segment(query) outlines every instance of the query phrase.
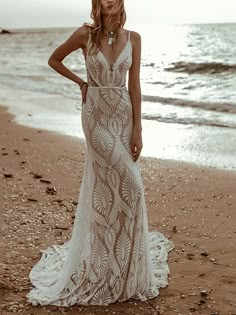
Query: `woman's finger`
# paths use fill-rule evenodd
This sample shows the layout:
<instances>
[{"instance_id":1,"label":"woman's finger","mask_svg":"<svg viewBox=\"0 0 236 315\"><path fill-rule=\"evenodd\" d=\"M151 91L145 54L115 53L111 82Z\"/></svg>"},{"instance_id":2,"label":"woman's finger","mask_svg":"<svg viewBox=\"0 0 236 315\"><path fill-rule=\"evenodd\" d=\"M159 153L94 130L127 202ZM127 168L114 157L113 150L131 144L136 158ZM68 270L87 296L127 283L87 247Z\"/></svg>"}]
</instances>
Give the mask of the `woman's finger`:
<instances>
[{"instance_id":1,"label":"woman's finger","mask_svg":"<svg viewBox=\"0 0 236 315\"><path fill-rule=\"evenodd\" d=\"M81 89L82 99L82 103L85 103L86 102L86 98L87 90L88 86L86 82L82 85Z\"/></svg>"},{"instance_id":2,"label":"woman's finger","mask_svg":"<svg viewBox=\"0 0 236 315\"><path fill-rule=\"evenodd\" d=\"M84 102L86 102L87 91L88 89L87 84L85 88L84 91L85 89L84 94Z\"/></svg>"},{"instance_id":3,"label":"woman's finger","mask_svg":"<svg viewBox=\"0 0 236 315\"><path fill-rule=\"evenodd\" d=\"M135 145L131 144L131 149L132 157L134 158L136 150Z\"/></svg>"},{"instance_id":4,"label":"woman's finger","mask_svg":"<svg viewBox=\"0 0 236 315\"><path fill-rule=\"evenodd\" d=\"M141 153L142 147L143 146L135 146L135 151L134 149L133 155L134 161L137 161Z\"/></svg>"},{"instance_id":5,"label":"woman's finger","mask_svg":"<svg viewBox=\"0 0 236 315\"><path fill-rule=\"evenodd\" d=\"M86 101L86 96L84 92L84 90L82 94L83 102L84 104Z\"/></svg>"},{"instance_id":6,"label":"woman's finger","mask_svg":"<svg viewBox=\"0 0 236 315\"><path fill-rule=\"evenodd\" d=\"M138 156L138 151L136 146L134 144L132 153L133 157L133 160L136 161Z\"/></svg>"}]
</instances>

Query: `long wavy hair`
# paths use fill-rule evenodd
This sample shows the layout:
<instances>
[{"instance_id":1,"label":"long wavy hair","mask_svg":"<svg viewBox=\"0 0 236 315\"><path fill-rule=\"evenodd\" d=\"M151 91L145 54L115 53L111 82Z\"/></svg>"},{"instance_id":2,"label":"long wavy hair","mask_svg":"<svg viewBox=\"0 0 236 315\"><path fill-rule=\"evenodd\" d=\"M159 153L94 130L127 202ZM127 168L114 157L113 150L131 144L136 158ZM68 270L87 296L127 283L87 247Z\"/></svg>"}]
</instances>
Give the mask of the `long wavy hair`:
<instances>
[{"instance_id":1,"label":"long wavy hair","mask_svg":"<svg viewBox=\"0 0 236 315\"><path fill-rule=\"evenodd\" d=\"M101 38L103 29L102 16L102 11L101 0L92 0L92 7L90 16L92 19L92 23L84 23L89 29L90 35L90 39L89 41L87 50L89 55L96 54L99 50L101 47ZM118 2L118 7L117 14L113 15L111 15L108 21L108 25L107 28L111 31L115 32L116 39L117 37L118 39L120 29L123 28L126 21L126 13L124 5L124 0L117 0Z\"/></svg>"}]
</instances>

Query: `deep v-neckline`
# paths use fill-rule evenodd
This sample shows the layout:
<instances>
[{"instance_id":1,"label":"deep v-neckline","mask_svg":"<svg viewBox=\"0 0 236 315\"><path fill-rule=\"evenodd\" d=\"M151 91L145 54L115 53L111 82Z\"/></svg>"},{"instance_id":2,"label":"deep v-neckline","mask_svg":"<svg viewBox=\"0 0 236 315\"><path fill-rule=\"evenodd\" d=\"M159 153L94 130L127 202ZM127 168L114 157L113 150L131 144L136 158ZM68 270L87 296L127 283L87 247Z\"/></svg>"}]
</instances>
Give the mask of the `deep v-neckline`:
<instances>
[{"instance_id":1,"label":"deep v-neckline","mask_svg":"<svg viewBox=\"0 0 236 315\"><path fill-rule=\"evenodd\" d=\"M111 63L108 61L105 55L101 49L100 48L99 53L101 53L102 56L105 61L110 67L116 64L118 61L120 57L121 56L128 45L129 41L130 43L130 39L129 37L126 43L121 51L118 55L116 59L115 58L115 62Z\"/></svg>"}]
</instances>

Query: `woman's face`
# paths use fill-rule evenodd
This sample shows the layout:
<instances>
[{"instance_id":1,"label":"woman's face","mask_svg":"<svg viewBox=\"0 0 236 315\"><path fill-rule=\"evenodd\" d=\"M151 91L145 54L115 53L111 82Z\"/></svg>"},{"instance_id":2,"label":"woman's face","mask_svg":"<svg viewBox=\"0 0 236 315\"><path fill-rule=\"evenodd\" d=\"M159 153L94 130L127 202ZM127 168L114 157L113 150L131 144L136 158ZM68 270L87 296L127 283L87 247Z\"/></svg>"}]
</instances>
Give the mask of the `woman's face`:
<instances>
[{"instance_id":1,"label":"woman's face","mask_svg":"<svg viewBox=\"0 0 236 315\"><path fill-rule=\"evenodd\" d=\"M117 13L119 8L118 7L118 0L101 0L101 5L102 9L101 11L103 15L107 16L112 15Z\"/></svg>"}]
</instances>

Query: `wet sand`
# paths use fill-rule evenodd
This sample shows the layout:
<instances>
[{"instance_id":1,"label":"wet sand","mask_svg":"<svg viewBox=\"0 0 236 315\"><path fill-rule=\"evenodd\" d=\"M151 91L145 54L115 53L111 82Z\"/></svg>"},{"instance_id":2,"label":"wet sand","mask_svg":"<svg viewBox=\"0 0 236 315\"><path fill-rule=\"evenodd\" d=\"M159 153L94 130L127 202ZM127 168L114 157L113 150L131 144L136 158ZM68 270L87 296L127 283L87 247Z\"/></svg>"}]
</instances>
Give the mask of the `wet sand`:
<instances>
[{"instance_id":1,"label":"wet sand","mask_svg":"<svg viewBox=\"0 0 236 315\"><path fill-rule=\"evenodd\" d=\"M79 191L86 147L84 142L76 137L60 135L56 133L22 126L15 123L13 116L8 113L5 108L0 107L0 163L1 167L0 194L1 209L0 218L1 229L0 248L0 311L2 315L16 313L25 315L32 314L40 315L47 314L78 314L85 315L100 314L146 314L180 315L194 314L231 315L236 314L236 192L236 172L203 167L175 161L141 157L140 161L144 183L150 230L158 230L174 241L175 249L170 252L168 261L170 269L169 286L160 290L160 295L155 299L144 302L139 302L131 300L124 303L115 303L106 307L90 307L74 306L70 308L52 307L34 307L27 304L25 296L31 287L28 277L30 269L39 259L41 249L56 243L61 243L70 238Z\"/></svg>"}]
</instances>

